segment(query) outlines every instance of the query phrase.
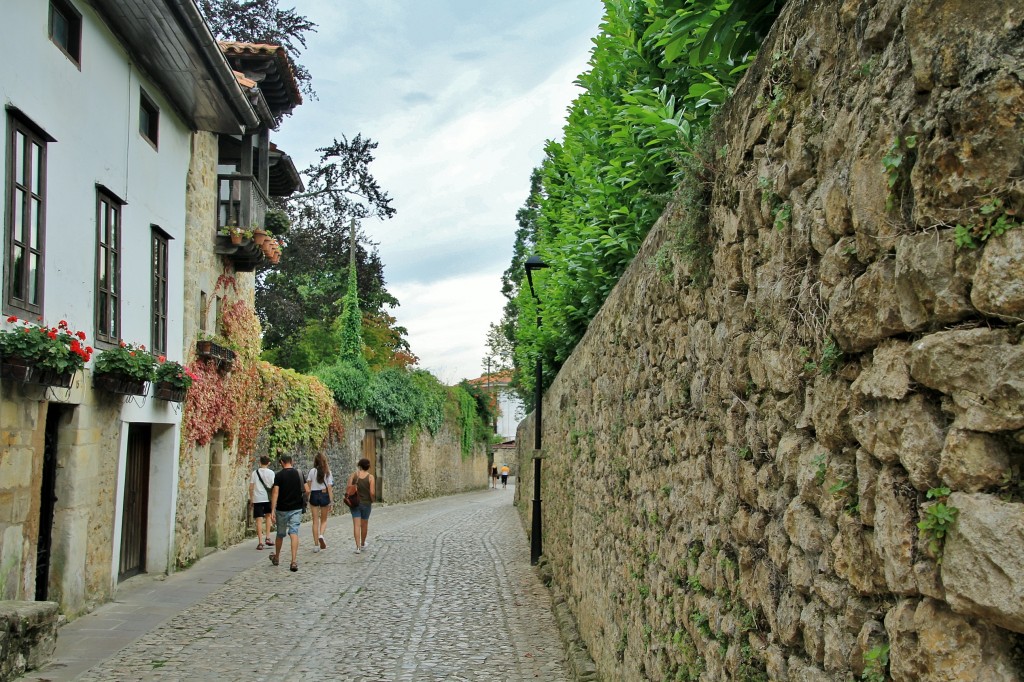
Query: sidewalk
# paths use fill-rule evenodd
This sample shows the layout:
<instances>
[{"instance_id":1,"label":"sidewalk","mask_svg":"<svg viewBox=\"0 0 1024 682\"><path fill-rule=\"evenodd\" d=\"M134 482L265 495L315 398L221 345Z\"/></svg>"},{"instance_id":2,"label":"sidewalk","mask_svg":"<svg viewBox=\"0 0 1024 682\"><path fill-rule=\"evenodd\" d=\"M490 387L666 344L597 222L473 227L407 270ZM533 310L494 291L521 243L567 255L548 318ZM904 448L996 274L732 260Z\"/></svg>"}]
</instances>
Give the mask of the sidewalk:
<instances>
[{"instance_id":1,"label":"sidewalk","mask_svg":"<svg viewBox=\"0 0 1024 682\"><path fill-rule=\"evenodd\" d=\"M255 536L224 550L216 550L187 569L168 575L142 575L129 579L120 585L114 600L60 628L54 658L43 670L31 671L18 679L57 682L70 681L109 658L177 614L200 602L236 575L256 564L266 563L270 551L255 551L256 540ZM351 524L346 515L331 518L332 531L341 526L350 532ZM311 532L308 521L300 527L300 538L307 540Z\"/></svg>"}]
</instances>

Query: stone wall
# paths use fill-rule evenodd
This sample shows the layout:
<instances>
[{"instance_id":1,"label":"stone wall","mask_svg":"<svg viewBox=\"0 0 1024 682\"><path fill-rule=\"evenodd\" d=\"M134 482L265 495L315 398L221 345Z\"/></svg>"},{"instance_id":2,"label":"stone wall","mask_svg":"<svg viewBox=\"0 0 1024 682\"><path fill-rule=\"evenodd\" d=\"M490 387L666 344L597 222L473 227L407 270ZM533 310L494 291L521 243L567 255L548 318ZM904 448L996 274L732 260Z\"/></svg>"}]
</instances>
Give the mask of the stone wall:
<instances>
[{"instance_id":1,"label":"stone wall","mask_svg":"<svg viewBox=\"0 0 1024 682\"><path fill-rule=\"evenodd\" d=\"M97 391L87 390L91 374L87 369L76 374L71 389L50 389L4 381L0 389L0 440L0 511L0 599L33 600L36 588L36 558L40 520L40 495L47 414L60 410L56 424L56 478L48 586L48 598L59 603L62 614L73 618L112 598L114 587L111 558L118 553L114 545L115 516L118 482L118 456L122 426L120 401Z\"/></svg>"},{"instance_id":2,"label":"stone wall","mask_svg":"<svg viewBox=\"0 0 1024 682\"><path fill-rule=\"evenodd\" d=\"M377 479L385 503L398 503L481 488L487 486L487 462L484 445L477 445L471 457L462 457L457 425L447 420L436 435L408 432L396 438L387 438L371 418L351 412L343 412L341 437L331 437L324 448L335 482L336 504L331 513L346 516L350 511L341 502L344 484L362 456L364 435L369 431L376 434L378 470ZM209 446L189 449L182 457L176 540L177 564L181 567L188 566L201 556L205 547L227 547L256 532L248 510L249 476L259 460L257 456L246 462L239 462L233 451L216 440ZM311 468L316 451L302 446L291 453L296 467L304 473ZM257 452L267 452L265 432L257 446Z\"/></svg>"},{"instance_id":3,"label":"stone wall","mask_svg":"<svg viewBox=\"0 0 1024 682\"><path fill-rule=\"evenodd\" d=\"M847 0L843 2L790 1L751 70L720 117L704 162L714 172L707 217L714 248L708 287L693 282L696 264L678 245L677 229L697 206L676 203L665 213L544 398L544 554L605 680L837 680L882 678L885 646L892 680L1020 680L1024 675L1024 488L1021 477L1024 460L1024 229L1010 230L974 250L955 246L955 225L981 225L994 214L1024 207L1024 139L1020 135L1024 105L1024 5L996 0ZM532 421L520 425L519 509L530 529ZM945 540L919 531L918 522L943 529L942 511L959 510Z\"/></svg>"},{"instance_id":4,"label":"stone wall","mask_svg":"<svg viewBox=\"0 0 1024 682\"><path fill-rule=\"evenodd\" d=\"M332 439L325 449L336 483L335 491L338 501L332 513L347 514L348 510L340 501L343 490L342 486L363 456L363 439L368 430L376 436L377 477L384 503L399 503L482 488L487 485L487 464L485 448L482 444L476 445L471 456L462 457L458 424L447 419L436 435L410 429L399 435L393 435L380 429L373 419L353 412L342 412L343 436L339 439ZM311 467L314 453L306 449L293 453L296 465L305 472Z\"/></svg>"},{"instance_id":5,"label":"stone wall","mask_svg":"<svg viewBox=\"0 0 1024 682\"><path fill-rule=\"evenodd\" d=\"M6 682L15 679L27 671L37 669L49 662L56 647L57 631L60 621L56 602L4 601L0 600L0 682Z\"/></svg>"}]
</instances>

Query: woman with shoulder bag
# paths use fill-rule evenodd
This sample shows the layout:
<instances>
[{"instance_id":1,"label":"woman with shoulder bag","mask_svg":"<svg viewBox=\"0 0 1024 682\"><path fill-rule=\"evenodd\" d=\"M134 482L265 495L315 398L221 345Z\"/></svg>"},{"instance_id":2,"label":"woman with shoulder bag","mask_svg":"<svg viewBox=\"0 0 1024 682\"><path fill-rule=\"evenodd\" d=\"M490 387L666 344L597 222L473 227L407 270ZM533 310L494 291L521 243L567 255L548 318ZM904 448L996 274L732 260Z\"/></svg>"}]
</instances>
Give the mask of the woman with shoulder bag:
<instances>
[{"instance_id":1,"label":"woman with shoulder bag","mask_svg":"<svg viewBox=\"0 0 1024 682\"><path fill-rule=\"evenodd\" d=\"M357 487L359 503L351 508L353 523L353 532L356 546L355 553L358 554L365 551L368 522L372 507L372 501L375 496L375 480L373 475L369 473L370 463L368 459L364 458L359 460L357 470L350 477L348 485Z\"/></svg>"},{"instance_id":2,"label":"woman with shoulder bag","mask_svg":"<svg viewBox=\"0 0 1024 682\"><path fill-rule=\"evenodd\" d=\"M312 530L314 542L314 554L327 547L324 537L331 506L333 505L333 479L326 457L323 453L318 453L314 459L314 466L308 473L305 487L309 497L312 520Z\"/></svg>"}]
</instances>

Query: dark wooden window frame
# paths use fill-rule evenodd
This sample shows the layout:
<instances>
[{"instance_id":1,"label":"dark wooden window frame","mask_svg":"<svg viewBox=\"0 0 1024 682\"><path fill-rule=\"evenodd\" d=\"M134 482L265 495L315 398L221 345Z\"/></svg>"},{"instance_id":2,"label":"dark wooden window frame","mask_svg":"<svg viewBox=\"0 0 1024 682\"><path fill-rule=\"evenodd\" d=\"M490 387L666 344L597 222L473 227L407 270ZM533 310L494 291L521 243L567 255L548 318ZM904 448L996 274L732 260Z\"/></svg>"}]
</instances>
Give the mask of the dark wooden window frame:
<instances>
[{"instance_id":1,"label":"dark wooden window frame","mask_svg":"<svg viewBox=\"0 0 1024 682\"><path fill-rule=\"evenodd\" d=\"M122 218L122 207L125 203L104 187L97 185L96 216L95 302L94 327L94 336L97 343L113 345L119 343L121 328L121 247L123 227ZM102 273L108 273L105 283ZM111 218L114 219L112 228Z\"/></svg>"},{"instance_id":2,"label":"dark wooden window frame","mask_svg":"<svg viewBox=\"0 0 1024 682\"><path fill-rule=\"evenodd\" d=\"M139 127L139 131L143 138L153 146L154 150L158 150L159 140L159 132L160 110L158 106L152 98L146 93L144 89L140 88ZM146 118L142 117L145 112Z\"/></svg>"},{"instance_id":3,"label":"dark wooden window frame","mask_svg":"<svg viewBox=\"0 0 1024 682\"><path fill-rule=\"evenodd\" d=\"M7 110L5 210L4 221L5 257L3 283L3 300L4 312L34 318L43 315L45 276L47 145L55 140L11 106ZM35 300L27 300L29 285L27 278L31 273L33 258L35 263ZM18 282L15 277L16 269L24 273ZM16 267L18 254L22 255L21 264Z\"/></svg>"},{"instance_id":4,"label":"dark wooden window frame","mask_svg":"<svg viewBox=\"0 0 1024 682\"><path fill-rule=\"evenodd\" d=\"M82 27L82 14L67 0L49 0L48 31L50 40L81 70ZM55 33L55 21L58 17L62 18L67 22L68 28L67 44L62 43Z\"/></svg>"},{"instance_id":5,"label":"dark wooden window frame","mask_svg":"<svg viewBox=\"0 0 1024 682\"><path fill-rule=\"evenodd\" d=\"M168 341L167 323L168 313L168 291L169 269L168 264L170 236L156 225L151 225L151 232L152 281L151 288L152 309L151 330L151 346L154 353L161 355L167 355Z\"/></svg>"}]
</instances>

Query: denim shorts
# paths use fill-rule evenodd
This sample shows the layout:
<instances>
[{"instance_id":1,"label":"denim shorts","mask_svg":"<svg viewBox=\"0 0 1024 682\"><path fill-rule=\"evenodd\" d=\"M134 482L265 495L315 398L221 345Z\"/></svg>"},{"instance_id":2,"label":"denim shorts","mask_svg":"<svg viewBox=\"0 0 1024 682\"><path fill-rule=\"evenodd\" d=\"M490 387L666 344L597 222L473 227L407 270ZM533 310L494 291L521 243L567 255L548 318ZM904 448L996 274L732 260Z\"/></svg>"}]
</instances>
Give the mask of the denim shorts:
<instances>
[{"instance_id":1,"label":"denim shorts","mask_svg":"<svg viewBox=\"0 0 1024 682\"><path fill-rule=\"evenodd\" d=\"M323 490L317 490L311 491L309 502L310 506L325 507L331 504L329 492L325 489Z\"/></svg>"},{"instance_id":2,"label":"denim shorts","mask_svg":"<svg viewBox=\"0 0 1024 682\"><path fill-rule=\"evenodd\" d=\"M282 511L276 510L277 533L277 537L283 538L287 535L298 535L302 512L300 508L299 510Z\"/></svg>"},{"instance_id":3,"label":"denim shorts","mask_svg":"<svg viewBox=\"0 0 1024 682\"><path fill-rule=\"evenodd\" d=\"M371 513L372 503L361 503L351 509L353 519L356 518L368 519Z\"/></svg>"}]
</instances>

